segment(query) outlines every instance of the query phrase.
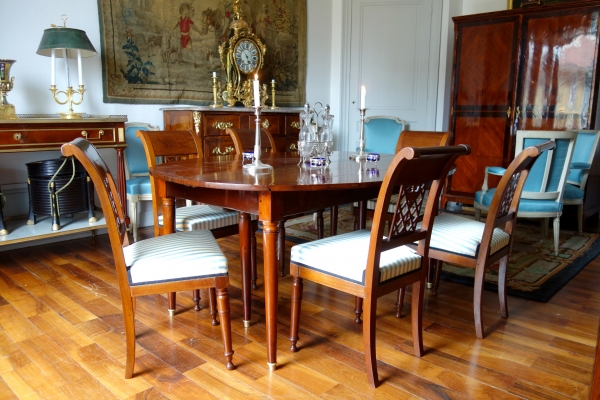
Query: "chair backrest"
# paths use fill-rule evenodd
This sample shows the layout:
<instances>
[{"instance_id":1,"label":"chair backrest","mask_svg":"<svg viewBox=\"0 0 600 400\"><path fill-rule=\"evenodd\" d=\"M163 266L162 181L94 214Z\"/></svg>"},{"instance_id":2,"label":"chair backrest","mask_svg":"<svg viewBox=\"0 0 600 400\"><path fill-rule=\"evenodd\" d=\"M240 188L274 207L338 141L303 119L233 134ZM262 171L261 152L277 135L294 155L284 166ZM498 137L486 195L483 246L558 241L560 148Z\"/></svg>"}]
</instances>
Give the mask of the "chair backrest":
<instances>
[{"instance_id":1,"label":"chair backrest","mask_svg":"<svg viewBox=\"0 0 600 400\"><path fill-rule=\"evenodd\" d=\"M253 151L255 143L256 133L255 128L247 129L249 128L227 128L226 131L231 137L233 141L236 153L239 155L246 151ZM273 137L270 132L262 128L261 129L261 152L268 153L266 152L277 153L276 145Z\"/></svg>"},{"instance_id":2,"label":"chair backrest","mask_svg":"<svg viewBox=\"0 0 600 400\"><path fill-rule=\"evenodd\" d=\"M572 159L571 162L571 168L566 182L572 184L584 189L586 184L590 168L593 160L596 153L600 137L600 131L584 130L578 132Z\"/></svg>"},{"instance_id":3,"label":"chair backrest","mask_svg":"<svg viewBox=\"0 0 600 400\"><path fill-rule=\"evenodd\" d=\"M406 129L406 122L395 117L389 116L373 116L365 119L364 126L364 131L366 146L365 151L379 153L390 153L398 141L401 132Z\"/></svg>"},{"instance_id":4,"label":"chair backrest","mask_svg":"<svg viewBox=\"0 0 600 400\"><path fill-rule=\"evenodd\" d=\"M126 221L116 185L108 167L94 146L88 140L81 138L77 138L71 142L64 144L61 148L63 156L75 156L85 168L88 174L93 181L106 223L118 277L121 292L121 296L129 296L129 286L123 251L123 247L129 246Z\"/></svg>"},{"instance_id":5,"label":"chair backrest","mask_svg":"<svg viewBox=\"0 0 600 400\"><path fill-rule=\"evenodd\" d=\"M148 176L148 165L146 161L145 153L140 139L136 136L136 132L139 130L149 131L158 129L149 124L138 122L127 122L125 125L125 139L127 146L124 150L126 179L137 176Z\"/></svg>"},{"instance_id":6,"label":"chair backrest","mask_svg":"<svg viewBox=\"0 0 600 400\"><path fill-rule=\"evenodd\" d=\"M519 130L517 133L515 154L519 153L525 148L543 143L547 141L555 142L555 148L541 154L531 168L528 178L525 182L521 198L525 199L542 200L553 200L557 202L561 202L566 181L577 135L576 131L524 131Z\"/></svg>"},{"instance_id":7,"label":"chair backrest","mask_svg":"<svg viewBox=\"0 0 600 400\"><path fill-rule=\"evenodd\" d=\"M447 146L449 141L450 132L431 131L408 131L406 130L401 132L397 142L395 152L398 153L403 147L418 147L441 146Z\"/></svg>"},{"instance_id":8,"label":"chair backrest","mask_svg":"<svg viewBox=\"0 0 600 400\"><path fill-rule=\"evenodd\" d=\"M448 171L459 156L469 154L471 150L468 145L458 145L460 146L404 148L395 156L386 173L377 199L371 231L369 252L365 280L367 287L372 288L379 285L379 266L381 253L390 249L419 241L417 252L424 257L422 265L426 265L428 254L429 243L434 217L437 213L439 196ZM386 224L389 220L388 211L392 195L398 195L389 230L385 231ZM431 192L425 204L425 194L427 190ZM425 213L420 212L425 205ZM423 274L427 268L422 268Z\"/></svg>"},{"instance_id":9,"label":"chair backrest","mask_svg":"<svg viewBox=\"0 0 600 400\"><path fill-rule=\"evenodd\" d=\"M201 158L203 157L201 141L197 135L190 131L140 131L136 133L141 140L146 156L147 163L149 167L154 167L159 163L163 163L181 160ZM152 191L153 212L154 216L155 235L158 235L158 216L162 214L162 200L159 195L157 186L152 176L150 176Z\"/></svg>"}]
</instances>

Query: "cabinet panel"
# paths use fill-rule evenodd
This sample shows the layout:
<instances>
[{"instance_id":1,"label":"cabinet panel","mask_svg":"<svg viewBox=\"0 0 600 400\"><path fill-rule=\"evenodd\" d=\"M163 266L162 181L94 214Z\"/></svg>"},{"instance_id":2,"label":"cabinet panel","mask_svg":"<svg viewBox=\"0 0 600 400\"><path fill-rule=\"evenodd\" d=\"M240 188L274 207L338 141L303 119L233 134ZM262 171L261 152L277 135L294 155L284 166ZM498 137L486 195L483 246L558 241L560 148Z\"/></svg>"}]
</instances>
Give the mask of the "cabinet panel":
<instances>
[{"instance_id":1,"label":"cabinet panel","mask_svg":"<svg viewBox=\"0 0 600 400\"><path fill-rule=\"evenodd\" d=\"M233 114L207 114L203 119L204 127L203 131L205 135L224 135L227 128L242 128L241 120L241 116Z\"/></svg>"}]
</instances>

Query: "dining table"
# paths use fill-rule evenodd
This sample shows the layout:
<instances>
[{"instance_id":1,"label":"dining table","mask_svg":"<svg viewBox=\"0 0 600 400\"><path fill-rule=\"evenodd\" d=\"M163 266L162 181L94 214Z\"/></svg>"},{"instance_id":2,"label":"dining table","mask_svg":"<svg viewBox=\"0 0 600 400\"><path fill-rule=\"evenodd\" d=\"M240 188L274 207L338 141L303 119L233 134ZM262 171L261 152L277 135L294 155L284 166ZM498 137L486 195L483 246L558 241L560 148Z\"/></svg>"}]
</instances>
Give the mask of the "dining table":
<instances>
[{"instance_id":1,"label":"dining table","mask_svg":"<svg viewBox=\"0 0 600 400\"><path fill-rule=\"evenodd\" d=\"M163 199L164 228L165 234L174 232L175 199L180 198L240 211L239 229L241 260L250 259L244 254L249 254L248 238L251 234L250 215L256 215L262 223L263 245L267 362L270 371L275 371L277 364L277 335L279 267L277 257L278 224L287 216L319 210L330 207L359 202L359 227L364 227L366 220L366 201L377 197L386 172L393 159L394 154L381 154L378 161L356 161L350 158L351 152L336 151L331 155L329 164L312 168L309 163L301 163L297 153L274 153L261 156L260 161L273 167L265 172L253 173L243 168L243 156L219 156L169 162L150 168L150 172L158 188L159 197ZM242 289L244 321L250 322L250 266L242 264Z\"/></svg>"}]
</instances>

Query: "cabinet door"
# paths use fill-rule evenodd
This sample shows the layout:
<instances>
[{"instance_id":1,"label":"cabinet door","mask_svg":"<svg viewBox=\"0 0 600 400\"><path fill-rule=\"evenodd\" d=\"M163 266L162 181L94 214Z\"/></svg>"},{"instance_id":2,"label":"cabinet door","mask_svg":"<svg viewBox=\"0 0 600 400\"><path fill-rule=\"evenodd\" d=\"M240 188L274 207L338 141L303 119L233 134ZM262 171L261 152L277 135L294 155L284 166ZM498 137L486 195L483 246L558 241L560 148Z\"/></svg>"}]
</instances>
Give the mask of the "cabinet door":
<instances>
[{"instance_id":1,"label":"cabinet door","mask_svg":"<svg viewBox=\"0 0 600 400\"><path fill-rule=\"evenodd\" d=\"M471 203L473 194L480 189L483 182L485 167L506 165L511 157L510 122L513 110L511 106L514 102L519 17L508 17L491 20L459 23L455 27L455 52L451 117L454 144L469 144L472 149L472 155L461 157L457 160L457 171L451 178L449 189L450 194L464 196L460 199L447 196L452 200Z\"/></svg>"},{"instance_id":2,"label":"cabinet door","mask_svg":"<svg viewBox=\"0 0 600 400\"><path fill-rule=\"evenodd\" d=\"M517 99L520 115L515 121L515 128L529 130L568 130L589 129L592 125L595 112L595 94L596 74L595 69L598 53L598 16L600 8L596 6L524 15L522 27L522 52L519 73Z\"/></svg>"}]
</instances>

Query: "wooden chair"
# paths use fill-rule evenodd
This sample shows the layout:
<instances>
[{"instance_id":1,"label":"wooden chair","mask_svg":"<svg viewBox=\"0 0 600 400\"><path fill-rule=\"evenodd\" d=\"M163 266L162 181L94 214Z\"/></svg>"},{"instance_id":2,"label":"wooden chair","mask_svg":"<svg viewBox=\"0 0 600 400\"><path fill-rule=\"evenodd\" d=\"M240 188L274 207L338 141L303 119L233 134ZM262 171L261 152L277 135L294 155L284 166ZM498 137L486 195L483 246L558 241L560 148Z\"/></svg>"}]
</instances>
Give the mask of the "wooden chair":
<instances>
[{"instance_id":1,"label":"wooden chair","mask_svg":"<svg viewBox=\"0 0 600 400\"><path fill-rule=\"evenodd\" d=\"M136 133L141 140L146 154L148 166L153 167L157 165L158 160L165 162L188 159L202 158L201 142L197 135L189 131L140 131ZM210 230L215 238L219 238L239 234L239 218L251 218L248 214L207 205L192 205L177 208L175 219L175 226L177 231L187 231L203 229ZM162 200L159 196L158 189L152 176L150 180L153 194L154 232L155 236L163 236ZM251 250L250 254L242 255L242 268L252 268L247 266L256 263L256 249L255 232L257 228L257 221L252 222L253 227L252 233L248 239ZM169 314L174 315L176 304L176 293L169 293ZM249 300L244 296L245 315L249 324L249 311L250 307ZM195 309L199 310L199 303L200 297L199 290L195 289L194 294ZM209 305L215 301L212 293L209 297ZM216 324L216 314L213 314L213 323Z\"/></svg>"},{"instance_id":2,"label":"wooden chair","mask_svg":"<svg viewBox=\"0 0 600 400\"><path fill-rule=\"evenodd\" d=\"M133 377L135 358L135 311L136 297L199 288L208 288L212 291L216 290L227 369L233 369L233 357L228 289L229 285L227 260L211 232L204 230L182 232L143 240L130 244L128 239L126 221L113 177L95 147L84 138L79 138L63 145L61 150L63 155L76 157L85 167L95 186L106 222L118 279L124 319L126 346L126 355L125 378Z\"/></svg>"},{"instance_id":3,"label":"wooden chair","mask_svg":"<svg viewBox=\"0 0 600 400\"><path fill-rule=\"evenodd\" d=\"M498 292L501 317L508 318L506 287L506 269L512 245L514 228L516 223L517 212L524 186L533 165L540 155L555 148L556 143L549 141L525 149L519 153L507 168L496 189L485 222L481 222L458 215L445 213L436 217L431 236L429 256L435 271L433 287L433 295L437 294L443 261L475 270L473 302L476 337L484 338L482 311L482 294L486 269L499 261Z\"/></svg>"},{"instance_id":4,"label":"wooden chair","mask_svg":"<svg viewBox=\"0 0 600 400\"><path fill-rule=\"evenodd\" d=\"M291 301L291 324L290 329L291 351L297 351L298 336L303 283L305 279L363 298L365 303L365 313L363 329L365 356L369 383L375 387L379 384L376 367L375 324L377 298L410 284L413 288L412 315L413 347L416 356L423 355L422 330L422 308L425 278L427 272L429 239L434 217L437 211L439 194L448 171L459 156L471 152L468 145L447 147L406 148L396 155L386 174L378 198L371 232L364 229L299 245L292 247L290 272L293 277ZM385 230L390 199L396 193L403 207L396 207L389 231ZM431 190L424 214L420 212L423 205L426 190ZM405 245L417 241L418 245L416 252ZM422 220L421 227L416 225Z\"/></svg>"},{"instance_id":5,"label":"wooden chair","mask_svg":"<svg viewBox=\"0 0 600 400\"><path fill-rule=\"evenodd\" d=\"M227 128L226 131L232 138L236 152L239 155L246 151L253 151L256 134L256 129L251 129ZM302 216L307 214L296 214L288 217L279 224L278 251L278 255L280 276L285 276L284 270L285 250L285 221ZM275 142L269 131L261 128L261 148L263 152L278 153ZM323 216L323 210L317 210L317 235L319 239L323 238L323 227L324 223ZM257 274L256 269L256 265L253 265L252 274L252 288L257 290L256 281Z\"/></svg>"}]
</instances>

